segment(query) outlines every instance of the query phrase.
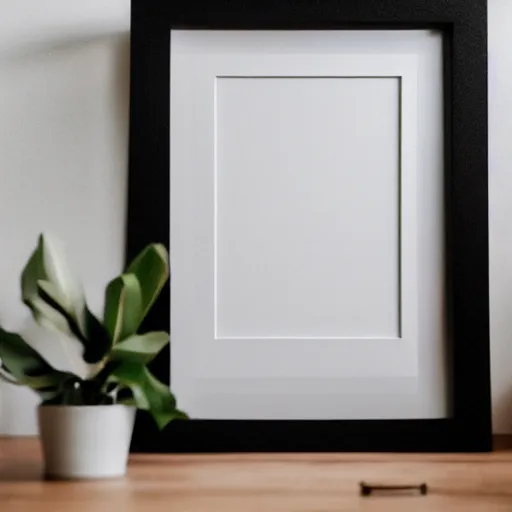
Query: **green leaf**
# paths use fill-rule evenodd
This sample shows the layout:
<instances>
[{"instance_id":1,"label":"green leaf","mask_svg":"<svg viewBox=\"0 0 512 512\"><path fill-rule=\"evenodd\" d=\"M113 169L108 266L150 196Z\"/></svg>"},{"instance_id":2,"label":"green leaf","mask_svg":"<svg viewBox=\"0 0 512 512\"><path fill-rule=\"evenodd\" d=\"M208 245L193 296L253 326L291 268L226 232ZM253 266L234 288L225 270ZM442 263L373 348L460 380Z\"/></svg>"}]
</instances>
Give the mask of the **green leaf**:
<instances>
[{"instance_id":1,"label":"green leaf","mask_svg":"<svg viewBox=\"0 0 512 512\"><path fill-rule=\"evenodd\" d=\"M72 316L71 312L68 311L62 303L62 301L59 292L56 287L52 282L45 280L41 279L37 281L37 285L38 299L41 295L41 289L49 299L46 299L47 304L52 303L54 308L57 310L61 310L68 315Z\"/></svg>"},{"instance_id":2,"label":"green leaf","mask_svg":"<svg viewBox=\"0 0 512 512\"><path fill-rule=\"evenodd\" d=\"M83 356L85 362L89 364L96 364L103 360L112 348L112 341L108 332L102 324L90 310L86 307L83 315L84 335L87 342L84 344L85 348Z\"/></svg>"},{"instance_id":3,"label":"green leaf","mask_svg":"<svg viewBox=\"0 0 512 512\"><path fill-rule=\"evenodd\" d=\"M77 321L74 317L59 301L57 291L51 282L42 280L38 280L38 296L31 301L32 311L35 319L38 324L51 330L55 330L66 333L68 335L73 335L82 341L85 341Z\"/></svg>"},{"instance_id":4,"label":"green leaf","mask_svg":"<svg viewBox=\"0 0 512 512\"><path fill-rule=\"evenodd\" d=\"M3 365L0 360L0 380L1 380L9 384L21 386L23 384L17 381L10 373L4 365Z\"/></svg>"},{"instance_id":5,"label":"green leaf","mask_svg":"<svg viewBox=\"0 0 512 512\"><path fill-rule=\"evenodd\" d=\"M106 293L103 323L109 334L113 343L114 344L136 333L142 319L142 293L140 284L135 274L124 274L110 282L107 288Z\"/></svg>"},{"instance_id":6,"label":"green leaf","mask_svg":"<svg viewBox=\"0 0 512 512\"><path fill-rule=\"evenodd\" d=\"M83 358L86 363L91 364L95 364L103 360L110 350L112 346L112 341L108 332L90 310L85 306L81 314L81 318L80 322L66 310L54 298L54 290L52 284L45 281L39 281L39 292L40 298L46 305L49 309L60 315L66 320L69 332L82 342L84 349Z\"/></svg>"},{"instance_id":7,"label":"green leaf","mask_svg":"<svg viewBox=\"0 0 512 512\"><path fill-rule=\"evenodd\" d=\"M9 378L12 376L18 384L27 386L39 393L42 397L49 395L49 388L53 389L53 394L57 394L64 384L68 381L76 378L73 374L56 370L17 334L8 332L0 327L0 359L2 363L2 368L8 372Z\"/></svg>"},{"instance_id":8,"label":"green leaf","mask_svg":"<svg viewBox=\"0 0 512 512\"><path fill-rule=\"evenodd\" d=\"M51 330L56 330L69 334L68 324L65 318L53 308L49 306L46 302L39 297L39 282L49 279L44 267L43 248L44 244L42 235L40 235L37 246L31 256L22 273L21 279L22 297L23 302L30 308L36 322L40 325Z\"/></svg>"},{"instance_id":9,"label":"green leaf","mask_svg":"<svg viewBox=\"0 0 512 512\"><path fill-rule=\"evenodd\" d=\"M40 297L36 297L31 301L30 306L34 318L37 324L51 331L64 333L68 336L73 334L69 328L68 319L60 313Z\"/></svg>"},{"instance_id":10,"label":"green leaf","mask_svg":"<svg viewBox=\"0 0 512 512\"><path fill-rule=\"evenodd\" d=\"M31 303L33 299L37 298L38 294L38 280L47 280L47 275L44 268L43 261L43 239L41 234L38 240L38 245L32 254L23 271L21 277L22 299L24 303L31 307Z\"/></svg>"},{"instance_id":11,"label":"green leaf","mask_svg":"<svg viewBox=\"0 0 512 512\"><path fill-rule=\"evenodd\" d=\"M37 247L26 265L21 278L23 300L30 308L37 323L45 328L56 329L68 335L73 335L84 344L84 359L86 363L93 364L100 362L109 351L112 345L109 334L103 326L87 307L82 287L69 270L64 254L59 248L58 242L45 235L40 235Z\"/></svg>"},{"instance_id":12,"label":"green leaf","mask_svg":"<svg viewBox=\"0 0 512 512\"><path fill-rule=\"evenodd\" d=\"M112 360L131 361L147 364L169 343L169 334L165 332L152 332L144 335L137 335L130 337L114 346L110 356Z\"/></svg>"},{"instance_id":13,"label":"green leaf","mask_svg":"<svg viewBox=\"0 0 512 512\"><path fill-rule=\"evenodd\" d=\"M62 245L59 240L53 238L47 235L41 235L43 265L47 280L53 284L56 294L55 299L64 306L67 311L78 320L85 306L85 298L83 288L77 277L70 270Z\"/></svg>"},{"instance_id":14,"label":"green leaf","mask_svg":"<svg viewBox=\"0 0 512 512\"><path fill-rule=\"evenodd\" d=\"M0 327L0 359L3 365L16 380L21 381L27 376L42 375L55 371L44 359L17 334L6 331Z\"/></svg>"},{"instance_id":15,"label":"green leaf","mask_svg":"<svg viewBox=\"0 0 512 512\"><path fill-rule=\"evenodd\" d=\"M128 268L127 273L135 274L141 286L142 298L142 310L141 321L143 320L158 297L169 277L169 271L168 254L166 248L160 244L151 244L144 249L135 259Z\"/></svg>"},{"instance_id":16,"label":"green leaf","mask_svg":"<svg viewBox=\"0 0 512 512\"><path fill-rule=\"evenodd\" d=\"M31 256L22 273L21 282L23 302L32 310L36 321L41 321L44 317L41 313L41 308L34 304L40 297L40 283L45 281L46 291L52 298L69 316L73 317L81 329L81 319L85 305L85 299L82 287L74 275L69 271L67 263L63 253L59 248L58 242L45 235L39 235L38 244ZM59 316L55 328L60 329L64 326ZM46 319L46 328L53 320L53 315Z\"/></svg>"},{"instance_id":17,"label":"green leaf","mask_svg":"<svg viewBox=\"0 0 512 512\"><path fill-rule=\"evenodd\" d=\"M129 388L132 392L134 401L138 408L149 411L160 429L162 429L171 421L175 419L186 419L186 414L176 408L176 400L169 387L162 383L151 374L144 364L135 362L124 362L115 368L111 375L111 380L119 383Z\"/></svg>"}]
</instances>

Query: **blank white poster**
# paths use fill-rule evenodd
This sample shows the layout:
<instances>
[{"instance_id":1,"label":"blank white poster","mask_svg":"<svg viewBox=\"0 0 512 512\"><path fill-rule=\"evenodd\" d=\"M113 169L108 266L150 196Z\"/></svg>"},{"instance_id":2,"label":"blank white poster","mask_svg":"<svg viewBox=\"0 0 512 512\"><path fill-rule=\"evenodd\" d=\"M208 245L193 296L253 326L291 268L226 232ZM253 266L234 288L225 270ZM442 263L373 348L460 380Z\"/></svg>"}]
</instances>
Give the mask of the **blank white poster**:
<instances>
[{"instance_id":1,"label":"blank white poster","mask_svg":"<svg viewBox=\"0 0 512 512\"><path fill-rule=\"evenodd\" d=\"M447 416L446 377L444 372L443 239L442 55L440 34L424 31L388 32L271 32L173 31L171 49L171 332L171 382L182 406L195 418L273 419L418 418Z\"/></svg>"}]
</instances>

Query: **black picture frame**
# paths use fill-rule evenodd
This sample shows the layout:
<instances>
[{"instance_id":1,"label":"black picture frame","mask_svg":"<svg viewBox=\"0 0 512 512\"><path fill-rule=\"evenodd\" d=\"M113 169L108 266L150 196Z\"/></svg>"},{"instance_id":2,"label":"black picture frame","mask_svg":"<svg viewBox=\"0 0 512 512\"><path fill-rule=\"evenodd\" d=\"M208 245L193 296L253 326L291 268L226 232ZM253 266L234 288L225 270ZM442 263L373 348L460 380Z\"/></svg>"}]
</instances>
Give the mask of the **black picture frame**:
<instances>
[{"instance_id":1,"label":"black picture frame","mask_svg":"<svg viewBox=\"0 0 512 512\"><path fill-rule=\"evenodd\" d=\"M282 0L271 2L256 0L218 0L204 3L197 0L132 0L130 150L127 239L127 260L131 260L145 244L156 241L169 245L169 192L170 28L206 29L401 29L434 28L442 31L444 41L445 153L447 277L447 302L450 332L451 404L452 414L449 418L428 420L251 421L217 420L174 421L160 433L146 413L138 413L132 444L132 452L321 452L325 451L460 452L479 452L492 450L489 343L487 59L487 6L484 0L329 0ZM170 294L167 288L144 323L143 330L169 329ZM166 349L151 365L152 371L163 381L170 382L170 352Z\"/></svg>"}]
</instances>

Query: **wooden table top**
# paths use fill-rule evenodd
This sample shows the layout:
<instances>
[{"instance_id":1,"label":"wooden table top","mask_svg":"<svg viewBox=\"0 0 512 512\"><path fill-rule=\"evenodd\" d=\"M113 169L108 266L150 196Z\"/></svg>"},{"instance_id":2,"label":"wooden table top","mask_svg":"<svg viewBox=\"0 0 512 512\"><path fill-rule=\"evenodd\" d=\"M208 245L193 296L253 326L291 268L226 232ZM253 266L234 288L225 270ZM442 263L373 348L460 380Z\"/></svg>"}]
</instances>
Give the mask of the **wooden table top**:
<instances>
[{"instance_id":1,"label":"wooden table top","mask_svg":"<svg viewBox=\"0 0 512 512\"><path fill-rule=\"evenodd\" d=\"M0 439L0 512L7 512L129 512L133 511L154 512L172 511L187 512L270 512L391 511L395 512L452 511L477 512L512 511L512 451L501 450L491 454L444 454L440 455L392 454L237 454L215 455L135 455L131 457L128 475L125 479L82 482L49 482L42 479L42 465L38 441L33 439ZM389 484L427 483L430 489L427 496L409 494L360 497L359 481Z\"/></svg>"}]
</instances>

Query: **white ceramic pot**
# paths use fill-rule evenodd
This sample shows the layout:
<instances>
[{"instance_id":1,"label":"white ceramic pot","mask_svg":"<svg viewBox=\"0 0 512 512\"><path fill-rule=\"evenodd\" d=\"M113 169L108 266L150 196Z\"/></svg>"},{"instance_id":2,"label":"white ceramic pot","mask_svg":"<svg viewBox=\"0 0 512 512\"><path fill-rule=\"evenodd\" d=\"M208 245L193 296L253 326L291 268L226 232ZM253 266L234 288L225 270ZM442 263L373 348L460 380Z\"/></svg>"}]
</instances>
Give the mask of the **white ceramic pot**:
<instances>
[{"instance_id":1,"label":"white ceramic pot","mask_svg":"<svg viewBox=\"0 0 512 512\"><path fill-rule=\"evenodd\" d=\"M126 474L127 463L135 416L135 408L118 405L107 405L103 406L40 406L38 412L39 428L44 457L46 477L55 479L91 479L120 477Z\"/></svg>"}]
</instances>

